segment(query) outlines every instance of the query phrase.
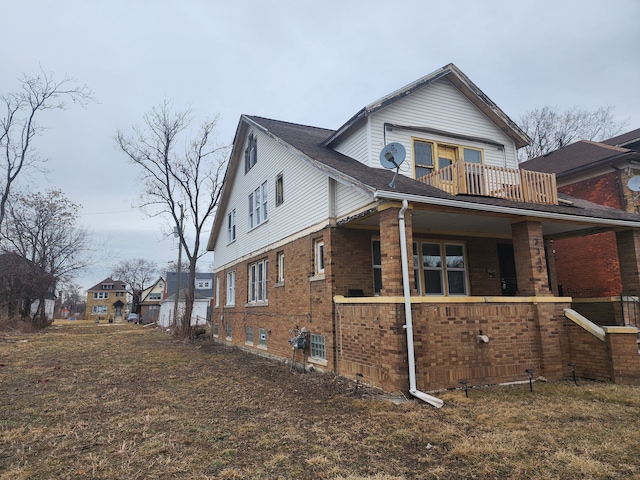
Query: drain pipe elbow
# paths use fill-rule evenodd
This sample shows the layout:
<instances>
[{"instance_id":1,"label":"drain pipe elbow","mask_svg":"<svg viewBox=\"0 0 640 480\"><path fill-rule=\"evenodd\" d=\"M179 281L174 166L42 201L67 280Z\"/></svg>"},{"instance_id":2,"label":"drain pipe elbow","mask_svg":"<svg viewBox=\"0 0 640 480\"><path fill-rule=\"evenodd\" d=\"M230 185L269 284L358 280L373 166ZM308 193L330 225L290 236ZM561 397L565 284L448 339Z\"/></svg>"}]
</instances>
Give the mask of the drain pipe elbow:
<instances>
[{"instance_id":1,"label":"drain pipe elbow","mask_svg":"<svg viewBox=\"0 0 640 480\"><path fill-rule=\"evenodd\" d=\"M403 283L404 308L405 312L407 344L407 354L409 370L409 393L415 397L420 399L438 408L442 407L444 404L443 400L418 390L416 384L415 356L414 349L412 319L409 275L408 256L406 240L405 219L404 215L408 207L408 201L404 199L398 215L400 242Z\"/></svg>"}]
</instances>

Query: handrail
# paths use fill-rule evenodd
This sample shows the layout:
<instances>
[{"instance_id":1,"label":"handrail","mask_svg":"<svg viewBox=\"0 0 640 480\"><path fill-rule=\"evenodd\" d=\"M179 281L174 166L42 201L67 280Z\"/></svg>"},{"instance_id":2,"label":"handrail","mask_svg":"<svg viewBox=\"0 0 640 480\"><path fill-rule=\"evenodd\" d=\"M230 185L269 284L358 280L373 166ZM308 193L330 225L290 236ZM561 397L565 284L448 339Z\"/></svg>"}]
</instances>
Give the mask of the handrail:
<instances>
[{"instance_id":1,"label":"handrail","mask_svg":"<svg viewBox=\"0 0 640 480\"><path fill-rule=\"evenodd\" d=\"M508 200L542 204L558 204L555 174L538 172L457 161L450 165L417 179L422 182L445 191L453 195L464 194L502 198Z\"/></svg>"}]
</instances>

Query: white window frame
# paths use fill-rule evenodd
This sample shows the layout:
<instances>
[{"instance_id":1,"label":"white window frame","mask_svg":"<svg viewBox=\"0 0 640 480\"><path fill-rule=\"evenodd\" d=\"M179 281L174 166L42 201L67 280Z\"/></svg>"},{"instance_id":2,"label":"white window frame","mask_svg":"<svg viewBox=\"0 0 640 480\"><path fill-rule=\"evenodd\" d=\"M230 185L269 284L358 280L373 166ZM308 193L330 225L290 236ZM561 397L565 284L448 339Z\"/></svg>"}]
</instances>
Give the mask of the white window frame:
<instances>
[{"instance_id":1,"label":"white window frame","mask_svg":"<svg viewBox=\"0 0 640 480\"><path fill-rule=\"evenodd\" d=\"M324 240L321 239L314 242L314 266L316 275L324 275L325 271L325 267L324 248L325 245Z\"/></svg>"},{"instance_id":2,"label":"white window frame","mask_svg":"<svg viewBox=\"0 0 640 480\"><path fill-rule=\"evenodd\" d=\"M266 303L268 300L268 259L263 259L248 266L248 303Z\"/></svg>"},{"instance_id":3,"label":"white window frame","mask_svg":"<svg viewBox=\"0 0 640 480\"><path fill-rule=\"evenodd\" d=\"M281 251L277 253L277 284L282 284L284 283L284 279L285 257L284 251Z\"/></svg>"},{"instance_id":4,"label":"white window frame","mask_svg":"<svg viewBox=\"0 0 640 480\"><path fill-rule=\"evenodd\" d=\"M109 292L105 292L99 291L101 292L94 292L93 298L96 299L108 299L109 297Z\"/></svg>"},{"instance_id":5,"label":"white window frame","mask_svg":"<svg viewBox=\"0 0 640 480\"><path fill-rule=\"evenodd\" d=\"M259 187L249 194L248 199L248 228L252 229L264 223L268 220L268 185L266 180Z\"/></svg>"},{"instance_id":6,"label":"white window frame","mask_svg":"<svg viewBox=\"0 0 640 480\"><path fill-rule=\"evenodd\" d=\"M215 307L219 307L220 286L220 275L216 275L215 280Z\"/></svg>"},{"instance_id":7,"label":"white window frame","mask_svg":"<svg viewBox=\"0 0 640 480\"><path fill-rule=\"evenodd\" d=\"M227 220L227 243L231 243L236 240L236 210L234 209L228 213Z\"/></svg>"},{"instance_id":8,"label":"white window frame","mask_svg":"<svg viewBox=\"0 0 640 480\"><path fill-rule=\"evenodd\" d=\"M108 307L105 305L95 305L93 306L92 307L92 314L106 314L108 311Z\"/></svg>"},{"instance_id":9,"label":"white window frame","mask_svg":"<svg viewBox=\"0 0 640 480\"><path fill-rule=\"evenodd\" d=\"M231 306L235 305L235 298L236 276L236 271L234 270L227 273L226 296L226 305Z\"/></svg>"},{"instance_id":10,"label":"white window frame","mask_svg":"<svg viewBox=\"0 0 640 480\"><path fill-rule=\"evenodd\" d=\"M211 279L196 279L196 281L195 288L201 290L207 290L211 289L212 285L211 283Z\"/></svg>"}]
</instances>

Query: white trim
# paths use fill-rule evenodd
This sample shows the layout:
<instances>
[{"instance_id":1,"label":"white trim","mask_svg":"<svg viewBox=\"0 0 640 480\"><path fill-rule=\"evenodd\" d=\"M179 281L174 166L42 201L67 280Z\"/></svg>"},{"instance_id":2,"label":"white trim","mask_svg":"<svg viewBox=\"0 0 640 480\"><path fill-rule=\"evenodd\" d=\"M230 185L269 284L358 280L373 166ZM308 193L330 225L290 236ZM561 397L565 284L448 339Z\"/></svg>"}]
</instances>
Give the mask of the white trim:
<instances>
[{"instance_id":1,"label":"white trim","mask_svg":"<svg viewBox=\"0 0 640 480\"><path fill-rule=\"evenodd\" d=\"M480 204L449 199L422 196L413 194L405 194L397 192L379 190L373 193L374 199L384 199L400 201L405 199L411 202L464 209L488 212L540 218L581 223L589 223L601 225L632 227L640 228L640 221L622 220L609 219L598 217L591 217L531 210L514 207L507 207L488 204Z\"/></svg>"}]
</instances>

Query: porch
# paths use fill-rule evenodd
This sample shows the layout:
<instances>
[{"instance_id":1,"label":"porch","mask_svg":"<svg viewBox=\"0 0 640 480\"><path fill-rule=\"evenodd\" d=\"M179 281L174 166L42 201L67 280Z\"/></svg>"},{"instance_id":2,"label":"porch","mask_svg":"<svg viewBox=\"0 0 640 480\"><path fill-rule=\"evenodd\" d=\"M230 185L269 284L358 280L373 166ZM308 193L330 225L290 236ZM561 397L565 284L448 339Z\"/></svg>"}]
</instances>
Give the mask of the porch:
<instances>
[{"instance_id":1,"label":"porch","mask_svg":"<svg viewBox=\"0 0 640 480\"><path fill-rule=\"evenodd\" d=\"M408 256L408 272L417 382L418 389L425 391L459 387L462 379L473 385L527 381L527 369L549 380L571 378L573 362L580 377L640 384L640 358L637 349L635 328L611 329L605 339L591 339L592 335L565 315L572 305L572 298L558 296L553 248L553 232L584 234L589 225L506 215L472 214L468 212L415 205L404 213L406 249ZM399 213L402 206L389 202L371 216L358 219L359 224L378 224L374 232L359 229L337 228L331 241L332 277L337 278L334 289L335 371L348 377L360 372L367 381L390 391L407 391L409 383L404 291ZM371 288L363 288L361 297L348 297L348 292L367 283L362 276L359 285L353 276L367 260L361 245L367 239L380 242L380 289L374 293ZM635 230L618 231L621 258L632 259L637 268L626 268L622 273L622 283L630 294L638 291L640 266L640 234ZM456 273L463 271L468 283L462 294L452 295L448 285L440 295L429 294L424 287L432 271L445 283L453 278L448 273L449 266ZM510 246L515 288L506 296L505 281L507 270L500 260L500 245ZM426 259L421 244L464 245L464 256L447 256L445 247L441 256L431 253ZM341 252L348 246L348 254L341 258ZM343 276L339 268L349 265ZM484 230L489 225L493 233Z\"/></svg>"},{"instance_id":2,"label":"porch","mask_svg":"<svg viewBox=\"0 0 640 480\"><path fill-rule=\"evenodd\" d=\"M446 167L435 171L417 180L454 195L463 194L494 197L514 201L544 204L557 205L558 201L555 174L550 174L538 172L457 161Z\"/></svg>"}]
</instances>

